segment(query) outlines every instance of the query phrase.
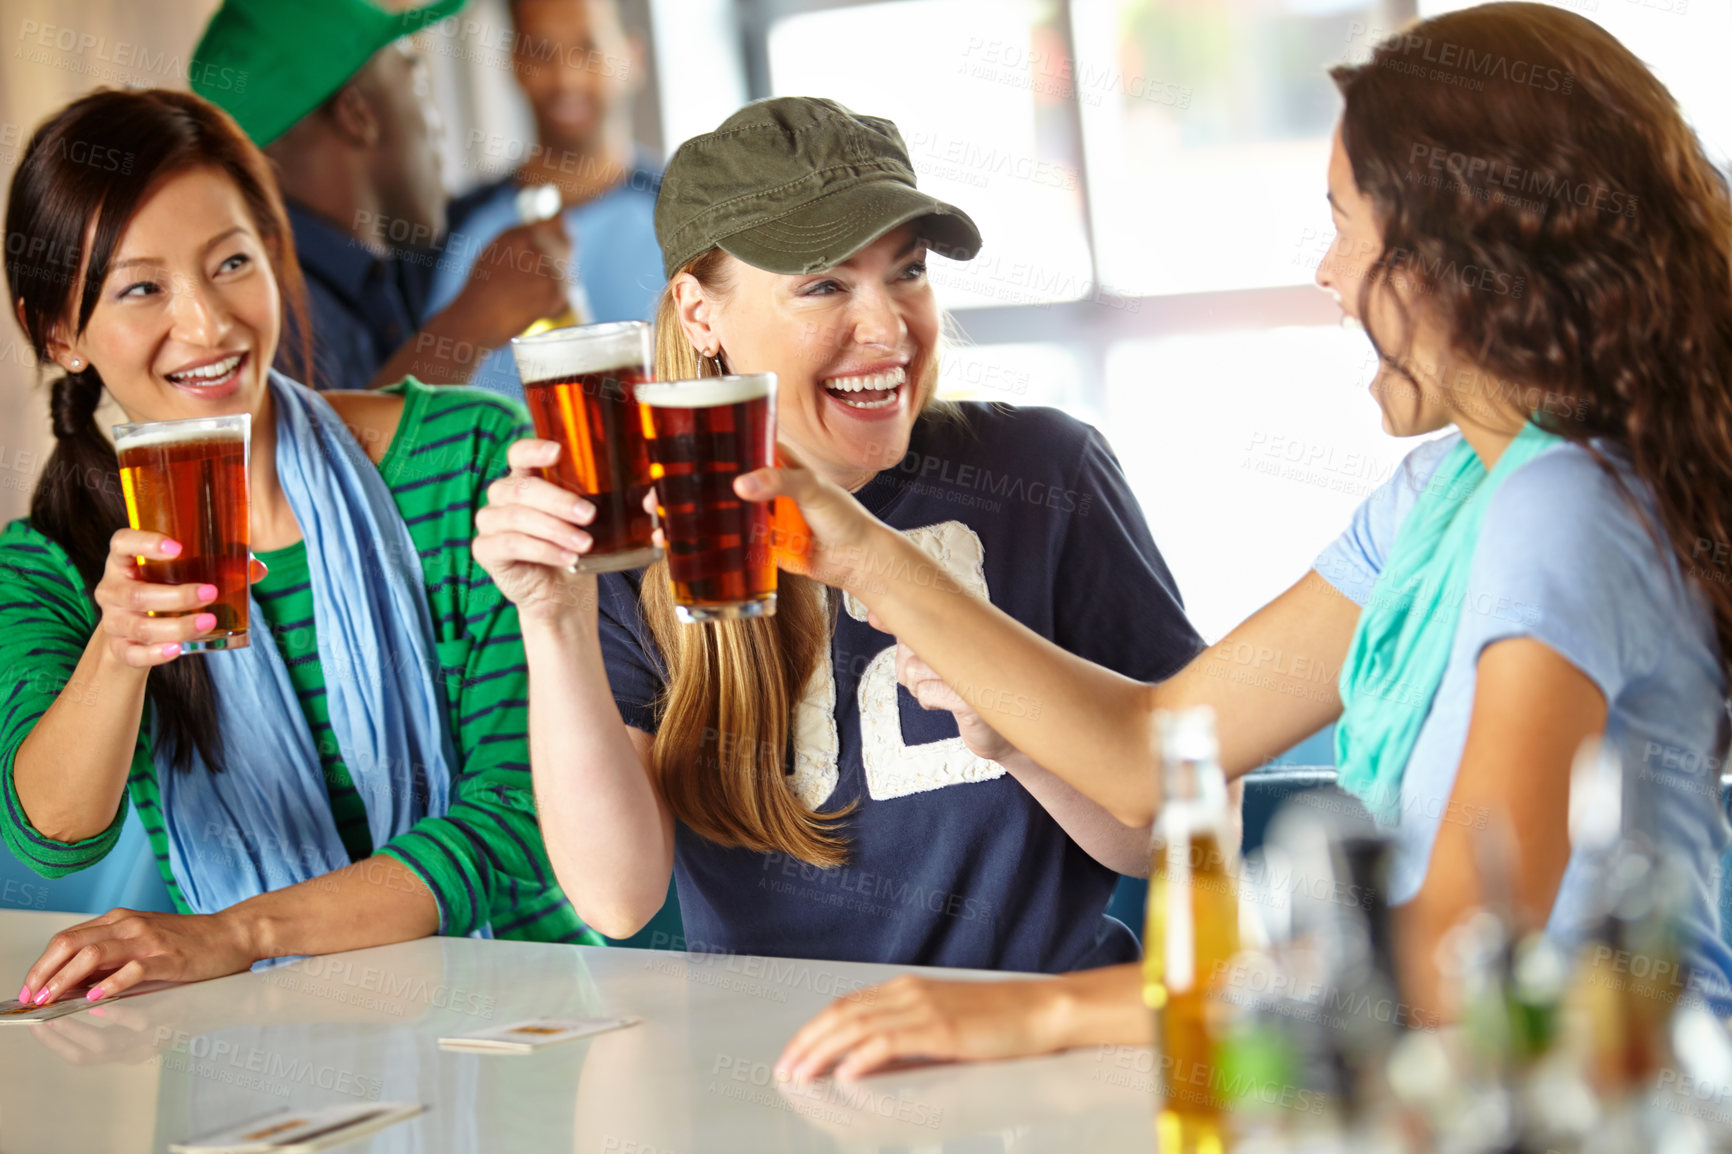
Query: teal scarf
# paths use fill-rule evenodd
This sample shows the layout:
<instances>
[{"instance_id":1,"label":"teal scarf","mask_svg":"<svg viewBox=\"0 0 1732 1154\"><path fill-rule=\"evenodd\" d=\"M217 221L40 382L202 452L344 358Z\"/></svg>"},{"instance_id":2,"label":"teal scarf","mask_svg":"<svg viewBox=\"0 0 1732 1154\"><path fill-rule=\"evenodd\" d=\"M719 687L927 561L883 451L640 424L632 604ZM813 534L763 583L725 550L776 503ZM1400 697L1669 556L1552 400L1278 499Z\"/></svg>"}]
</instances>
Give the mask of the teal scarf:
<instances>
[{"instance_id":1,"label":"teal scarf","mask_svg":"<svg viewBox=\"0 0 1732 1154\"><path fill-rule=\"evenodd\" d=\"M1436 469L1401 526L1389 556L1360 615L1338 683L1344 709L1334 736L1339 785L1362 800L1380 825L1397 825L1402 777L1448 664L1485 512L1499 486L1513 472L1562 439L1529 422L1514 439L1489 473L1465 438L1455 445Z\"/></svg>"}]
</instances>

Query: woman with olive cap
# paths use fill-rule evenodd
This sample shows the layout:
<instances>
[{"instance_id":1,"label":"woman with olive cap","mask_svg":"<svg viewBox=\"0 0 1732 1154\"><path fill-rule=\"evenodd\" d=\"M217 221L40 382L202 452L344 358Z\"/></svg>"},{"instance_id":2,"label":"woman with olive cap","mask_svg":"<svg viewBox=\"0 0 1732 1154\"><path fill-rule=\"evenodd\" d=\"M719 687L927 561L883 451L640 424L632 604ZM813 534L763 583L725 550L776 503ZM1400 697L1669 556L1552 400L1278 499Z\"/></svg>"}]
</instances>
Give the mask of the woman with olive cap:
<instances>
[{"instance_id":1,"label":"woman with olive cap","mask_svg":"<svg viewBox=\"0 0 1732 1154\"><path fill-rule=\"evenodd\" d=\"M691 950L1056 972L1135 959L1134 935L1104 912L1119 873L1146 873L1148 829L1125 827L1005 742L993 728L997 715L1038 713L1043 703L996 693L991 685L947 686L846 594L784 572L774 617L677 625L664 562L634 574L576 575L567 568L588 546L589 505L532 474L558 454L552 443L525 439L510 449L511 476L494 485L473 552L519 607L529 668L532 764L544 835L560 882L585 921L613 937L634 933L660 908L672 870ZM779 98L750 104L674 154L655 213L668 281L658 312L657 379L775 372L781 444L915 542L954 579L1059 646L1141 681L1161 681L1202 648L1118 463L1100 433L1052 409L937 402L939 312L925 269L929 252L970 260L981 240L964 212L920 192L896 126L817 98Z\"/></svg>"}]
</instances>

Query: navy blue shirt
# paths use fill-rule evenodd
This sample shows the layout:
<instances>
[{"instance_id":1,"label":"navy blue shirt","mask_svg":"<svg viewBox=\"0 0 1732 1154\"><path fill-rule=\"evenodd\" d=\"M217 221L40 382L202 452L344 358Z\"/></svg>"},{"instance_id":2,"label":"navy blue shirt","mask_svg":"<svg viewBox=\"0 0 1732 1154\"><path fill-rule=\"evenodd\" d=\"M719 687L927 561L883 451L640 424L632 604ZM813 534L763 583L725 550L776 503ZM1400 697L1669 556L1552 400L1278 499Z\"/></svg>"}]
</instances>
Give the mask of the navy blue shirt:
<instances>
[{"instance_id":1,"label":"navy blue shirt","mask_svg":"<svg viewBox=\"0 0 1732 1154\"><path fill-rule=\"evenodd\" d=\"M1132 961L1139 953L1132 933L1104 913L1118 875L1088 856L1003 767L969 753L949 712L923 710L895 680L893 638L866 625L864 607L844 596L829 655L829 674L798 708L788 784L807 805L829 811L858 804L841 828L850 841L848 865L825 871L786 855L720 847L678 825L674 871L689 949L807 958L1054 972ZM855 496L880 519L911 536L961 581L1019 621L1068 650L1138 680L1161 681L1185 665L1202 647L1116 459L1099 432L1054 410L965 403L959 419L921 418L902 463L877 475ZM641 572L600 577L602 648L616 702L626 723L653 733L663 666L636 604ZM1039 709L1039 702L1000 699L998 709Z\"/></svg>"},{"instance_id":2,"label":"navy blue shirt","mask_svg":"<svg viewBox=\"0 0 1732 1154\"><path fill-rule=\"evenodd\" d=\"M313 341L313 384L320 389L366 389L385 362L423 326L434 270L434 254L414 249L379 257L333 221L285 197L298 259L306 283ZM277 353L276 367L297 379L307 379L297 362L299 338L294 331L285 331Z\"/></svg>"}]
</instances>

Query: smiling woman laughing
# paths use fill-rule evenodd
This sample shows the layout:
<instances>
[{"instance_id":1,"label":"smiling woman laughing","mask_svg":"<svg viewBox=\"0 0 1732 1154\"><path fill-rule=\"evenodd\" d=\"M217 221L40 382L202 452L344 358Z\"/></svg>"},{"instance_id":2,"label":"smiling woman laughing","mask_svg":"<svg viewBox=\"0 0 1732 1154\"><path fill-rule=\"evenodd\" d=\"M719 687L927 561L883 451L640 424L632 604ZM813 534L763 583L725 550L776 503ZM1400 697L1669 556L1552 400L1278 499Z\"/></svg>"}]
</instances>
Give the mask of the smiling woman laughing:
<instances>
[{"instance_id":1,"label":"smiling woman laughing","mask_svg":"<svg viewBox=\"0 0 1732 1154\"><path fill-rule=\"evenodd\" d=\"M593 941L556 888L536 827L527 773L522 652L513 608L475 568L468 547L475 510L525 417L513 404L466 390L432 390L412 380L380 393L320 395L270 369L285 317L300 313L301 282L281 201L263 157L226 115L194 96L166 91L102 92L71 103L36 132L13 180L6 227L6 273L15 310L40 360L64 371L51 387L55 447L26 518L0 532L0 665L37 671L0 689L0 834L17 857L51 878L94 864L115 845L129 800L139 811L178 914L116 910L56 935L26 976L23 998L43 1004L84 985L95 1000L149 979L194 980L232 973L265 958L353 949L439 933ZM129 527L114 450L95 422L105 395L133 422L250 415L252 432L248 490L253 550L253 613L265 626L245 649L183 656L183 643L212 627L216 586L143 581L138 562L173 559L184 543ZM78 163L69 143L121 150L130 162L121 174Z\"/></svg>"}]
</instances>

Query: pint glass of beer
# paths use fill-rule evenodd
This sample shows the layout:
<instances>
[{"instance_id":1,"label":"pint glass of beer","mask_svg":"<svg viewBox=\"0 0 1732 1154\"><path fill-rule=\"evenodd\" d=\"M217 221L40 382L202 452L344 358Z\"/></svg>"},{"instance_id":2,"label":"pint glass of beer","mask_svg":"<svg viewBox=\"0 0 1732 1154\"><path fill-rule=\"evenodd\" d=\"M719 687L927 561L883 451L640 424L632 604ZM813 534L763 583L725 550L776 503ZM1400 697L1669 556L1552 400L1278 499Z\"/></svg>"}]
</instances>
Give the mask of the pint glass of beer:
<instances>
[{"instance_id":1,"label":"pint glass of beer","mask_svg":"<svg viewBox=\"0 0 1732 1154\"><path fill-rule=\"evenodd\" d=\"M685 623L774 615L776 600L776 575L770 504L741 500L732 490L735 477L774 463L776 375L767 373L643 385L637 392L649 417L655 483L678 619Z\"/></svg>"},{"instance_id":2,"label":"pint glass of beer","mask_svg":"<svg viewBox=\"0 0 1732 1154\"><path fill-rule=\"evenodd\" d=\"M575 571L598 572L641 568L660 556L653 543L654 517L643 507L651 482L644 413L635 394L639 386L652 378L652 327L644 322L621 322L563 328L511 341L538 437L559 443L562 450L556 465L541 471L545 478L593 502L596 516L587 529L594 541L592 549L579 557Z\"/></svg>"},{"instance_id":3,"label":"pint glass of beer","mask_svg":"<svg viewBox=\"0 0 1732 1154\"><path fill-rule=\"evenodd\" d=\"M251 416L243 415L125 424L114 428L120 475L131 528L165 534L182 545L180 556L166 561L139 559L140 577L147 582L170 584L212 584L218 589L218 600L202 609L152 614L167 617L209 612L217 618L213 630L180 644L182 654L248 647L249 569L249 495L247 473Z\"/></svg>"}]
</instances>

